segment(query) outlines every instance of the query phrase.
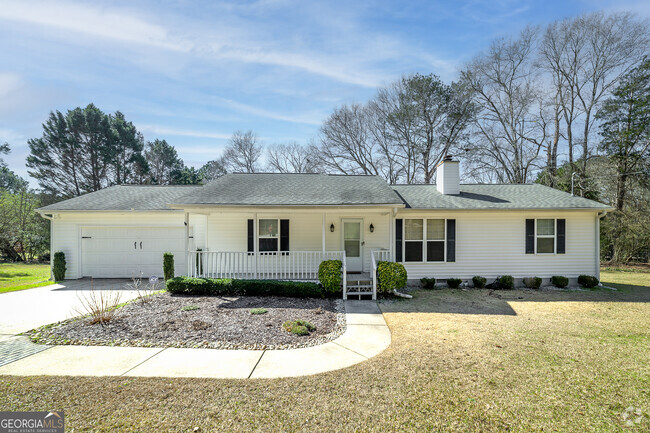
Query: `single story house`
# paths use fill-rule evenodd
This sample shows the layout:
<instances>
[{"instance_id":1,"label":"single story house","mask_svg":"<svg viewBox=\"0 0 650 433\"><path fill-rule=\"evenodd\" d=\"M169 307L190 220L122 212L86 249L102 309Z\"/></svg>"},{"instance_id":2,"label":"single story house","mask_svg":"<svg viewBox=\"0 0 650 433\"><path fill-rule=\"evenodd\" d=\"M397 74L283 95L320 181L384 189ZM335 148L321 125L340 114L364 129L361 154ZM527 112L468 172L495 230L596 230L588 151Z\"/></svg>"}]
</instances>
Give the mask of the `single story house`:
<instances>
[{"instance_id":1,"label":"single story house","mask_svg":"<svg viewBox=\"0 0 650 433\"><path fill-rule=\"evenodd\" d=\"M348 295L375 291L371 279L379 260L402 262L411 281L424 277L469 279L476 275L492 278L507 274L520 278L535 276L546 278L559 274L575 279L579 274L599 275L599 220L611 207L538 184L460 184L459 163L448 158L438 166L435 185L388 185L381 177L314 174L228 174L203 186L170 186L118 185L40 208L38 212L51 221L51 251L64 251L67 262L66 278L127 278L162 274L162 253L174 253L176 275L245 278L316 280L319 262L328 259L341 259L344 264Z\"/></svg>"}]
</instances>

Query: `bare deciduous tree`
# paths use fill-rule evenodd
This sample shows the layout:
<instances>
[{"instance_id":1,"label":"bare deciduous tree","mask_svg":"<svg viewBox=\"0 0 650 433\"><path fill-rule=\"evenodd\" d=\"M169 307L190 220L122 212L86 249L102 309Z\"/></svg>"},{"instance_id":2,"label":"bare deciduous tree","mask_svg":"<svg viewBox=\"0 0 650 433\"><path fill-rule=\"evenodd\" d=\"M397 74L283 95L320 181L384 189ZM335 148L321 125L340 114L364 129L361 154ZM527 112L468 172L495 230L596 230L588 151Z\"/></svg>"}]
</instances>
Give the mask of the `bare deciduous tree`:
<instances>
[{"instance_id":1,"label":"bare deciduous tree","mask_svg":"<svg viewBox=\"0 0 650 433\"><path fill-rule=\"evenodd\" d=\"M251 130L245 132L239 131L235 131L230 139L227 147L221 159L223 165L228 172L239 172L254 173L259 171L258 162L262 154L262 146L258 141L256 134Z\"/></svg>"},{"instance_id":2,"label":"bare deciduous tree","mask_svg":"<svg viewBox=\"0 0 650 433\"><path fill-rule=\"evenodd\" d=\"M557 111L563 122L562 128L566 141L569 164L580 173L580 185L584 184L587 162L592 152L591 140L595 121L595 113L601 104L603 97L609 94L612 88L624 74L636 65L648 48L648 37L647 24L637 19L630 13L620 13L606 14L601 11L552 23L547 28L540 46L540 67L549 73L552 78L554 96L558 102ZM557 153L551 155L549 171L553 176L557 166ZM558 121L555 130L555 135L560 138L560 126ZM576 155L576 144L582 147L580 155ZM575 165L579 159L581 165ZM583 193L584 187L578 190Z\"/></svg>"},{"instance_id":3,"label":"bare deciduous tree","mask_svg":"<svg viewBox=\"0 0 650 433\"><path fill-rule=\"evenodd\" d=\"M269 147L267 151L267 162L269 171L284 173L314 173L318 172L317 158L311 152L309 147L294 142L287 144L277 144Z\"/></svg>"},{"instance_id":4,"label":"bare deciduous tree","mask_svg":"<svg viewBox=\"0 0 650 433\"><path fill-rule=\"evenodd\" d=\"M495 172L500 182L523 183L531 180L534 170L538 165L538 160L541 147L546 138L546 127L540 127L539 89L536 85L533 68L533 59L538 30L530 27L522 31L520 36L515 39L502 38L495 41L486 53L478 56L472 61L463 73L464 82L474 91L475 104L481 108L475 122L476 132L476 142L468 148L478 171L489 170Z\"/></svg>"}]
</instances>

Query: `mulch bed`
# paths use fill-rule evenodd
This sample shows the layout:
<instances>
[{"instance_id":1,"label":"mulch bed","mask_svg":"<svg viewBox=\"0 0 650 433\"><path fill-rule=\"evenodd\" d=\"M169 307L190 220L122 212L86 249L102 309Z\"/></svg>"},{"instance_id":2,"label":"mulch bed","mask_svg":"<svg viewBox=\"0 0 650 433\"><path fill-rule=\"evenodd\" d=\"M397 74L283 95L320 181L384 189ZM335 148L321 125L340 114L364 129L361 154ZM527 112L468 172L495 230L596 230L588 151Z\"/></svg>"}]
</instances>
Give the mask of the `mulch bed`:
<instances>
[{"instance_id":1,"label":"mulch bed","mask_svg":"<svg viewBox=\"0 0 650 433\"><path fill-rule=\"evenodd\" d=\"M206 297L173 295L161 293L149 297L144 300L138 299L118 309L118 313L110 322L103 324L89 324L90 320L86 317L72 319L33 330L30 335L33 341L43 344L57 344L162 347L190 347L232 349L286 349L313 346L335 339L345 331L345 315L342 300L326 299L271 297ZM316 326L316 330L307 336L299 336L285 331L281 326L286 320L304 319ZM266 313L256 315L249 313L252 308L266 308ZM183 310L188 307L197 309Z\"/></svg>"}]
</instances>

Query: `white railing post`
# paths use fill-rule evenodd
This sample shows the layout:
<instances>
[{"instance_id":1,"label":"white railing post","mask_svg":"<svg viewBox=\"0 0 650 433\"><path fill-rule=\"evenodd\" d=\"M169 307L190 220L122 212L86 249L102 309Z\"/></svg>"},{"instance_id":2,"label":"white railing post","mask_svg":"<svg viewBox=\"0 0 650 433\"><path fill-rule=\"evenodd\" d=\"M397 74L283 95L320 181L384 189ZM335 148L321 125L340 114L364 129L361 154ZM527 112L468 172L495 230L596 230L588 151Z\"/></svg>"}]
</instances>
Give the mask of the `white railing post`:
<instances>
[{"instance_id":1,"label":"white railing post","mask_svg":"<svg viewBox=\"0 0 650 433\"><path fill-rule=\"evenodd\" d=\"M346 256L345 251L343 251L342 256L342 274L343 294L343 299L347 301L347 275Z\"/></svg>"},{"instance_id":2,"label":"white railing post","mask_svg":"<svg viewBox=\"0 0 650 433\"><path fill-rule=\"evenodd\" d=\"M372 265L372 299L376 301L377 287L377 264L375 256L375 251L371 251Z\"/></svg>"}]
</instances>

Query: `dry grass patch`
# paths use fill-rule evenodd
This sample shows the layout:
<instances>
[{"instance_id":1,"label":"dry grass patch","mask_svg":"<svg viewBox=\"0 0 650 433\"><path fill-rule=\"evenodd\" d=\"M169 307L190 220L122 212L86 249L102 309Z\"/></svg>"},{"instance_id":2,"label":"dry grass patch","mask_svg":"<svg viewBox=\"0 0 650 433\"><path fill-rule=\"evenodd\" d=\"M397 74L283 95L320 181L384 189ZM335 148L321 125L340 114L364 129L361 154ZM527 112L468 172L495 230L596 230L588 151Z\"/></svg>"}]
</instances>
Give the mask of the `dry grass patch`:
<instances>
[{"instance_id":1,"label":"dry grass patch","mask_svg":"<svg viewBox=\"0 0 650 433\"><path fill-rule=\"evenodd\" d=\"M40 410L44 407L65 410L68 424L75 431L193 431L266 431L335 432L348 431L381 432L389 431L502 432L558 431L571 432L646 431L650 430L650 287L638 287L620 291L535 291L443 290L414 292L414 299L386 302L381 305L392 333L392 345L379 356L350 368L309 377L271 380L218 380L36 377L32 378L0 377L0 406L8 410ZM642 411L642 420L628 429L622 416L629 406Z\"/></svg>"}]
</instances>

